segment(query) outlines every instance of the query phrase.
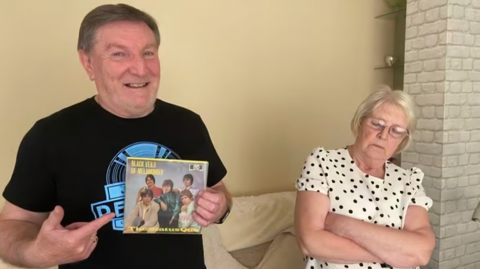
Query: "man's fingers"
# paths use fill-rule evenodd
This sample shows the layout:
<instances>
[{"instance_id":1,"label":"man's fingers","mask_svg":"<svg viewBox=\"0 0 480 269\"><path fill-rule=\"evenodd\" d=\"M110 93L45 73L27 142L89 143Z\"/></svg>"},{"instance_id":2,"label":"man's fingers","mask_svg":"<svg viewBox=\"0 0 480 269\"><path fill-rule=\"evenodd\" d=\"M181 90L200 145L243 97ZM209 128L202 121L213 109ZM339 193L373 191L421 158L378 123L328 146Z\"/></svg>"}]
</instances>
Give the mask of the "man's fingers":
<instances>
[{"instance_id":1,"label":"man's fingers","mask_svg":"<svg viewBox=\"0 0 480 269\"><path fill-rule=\"evenodd\" d=\"M197 207L196 210L197 214L201 216L202 218L206 220L210 220L210 221L214 219L215 214L211 212L206 210L202 207Z\"/></svg>"},{"instance_id":2,"label":"man's fingers","mask_svg":"<svg viewBox=\"0 0 480 269\"><path fill-rule=\"evenodd\" d=\"M207 227L210 223L202 217L196 212L193 212L192 215L193 218L195 222L196 222L200 225L204 227Z\"/></svg>"},{"instance_id":3,"label":"man's fingers","mask_svg":"<svg viewBox=\"0 0 480 269\"><path fill-rule=\"evenodd\" d=\"M205 189L196 197L201 198L202 198L212 202L215 203L220 203L222 198L222 193L213 189Z\"/></svg>"},{"instance_id":4,"label":"man's fingers","mask_svg":"<svg viewBox=\"0 0 480 269\"><path fill-rule=\"evenodd\" d=\"M98 238L96 235L92 235L88 238L88 242L87 242L83 251L81 255L84 259L88 258L93 251L96 247L97 246Z\"/></svg>"},{"instance_id":5,"label":"man's fingers","mask_svg":"<svg viewBox=\"0 0 480 269\"><path fill-rule=\"evenodd\" d=\"M110 214L106 214L99 218L95 220L90 222L82 227L76 230L80 235L87 236L94 234L103 226L108 223L115 217L115 213L108 213Z\"/></svg>"},{"instance_id":6,"label":"man's fingers","mask_svg":"<svg viewBox=\"0 0 480 269\"><path fill-rule=\"evenodd\" d=\"M204 197L199 197L196 204L196 209L200 208L200 207L206 210L212 212L210 213L214 213L218 210L219 206L220 205L209 200L202 198Z\"/></svg>"},{"instance_id":7,"label":"man's fingers","mask_svg":"<svg viewBox=\"0 0 480 269\"><path fill-rule=\"evenodd\" d=\"M74 222L76 223L72 223L65 227L65 229L72 230L74 230L84 226L88 224L88 222Z\"/></svg>"},{"instance_id":8,"label":"man's fingers","mask_svg":"<svg viewBox=\"0 0 480 269\"><path fill-rule=\"evenodd\" d=\"M61 222L64 216L64 211L62 207L58 206L56 206L44 223L44 228L48 231L49 231L60 228L61 226Z\"/></svg>"},{"instance_id":9,"label":"man's fingers","mask_svg":"<svg viewBox=\"0 0 480 269\"><path fill-rule=\"evenodd\" d=\"M89 249L86 254L87 257L90 256L90 255L96 247L97 246L98 238L94 241L93 239Z\"/></svg>"}]
</instances>

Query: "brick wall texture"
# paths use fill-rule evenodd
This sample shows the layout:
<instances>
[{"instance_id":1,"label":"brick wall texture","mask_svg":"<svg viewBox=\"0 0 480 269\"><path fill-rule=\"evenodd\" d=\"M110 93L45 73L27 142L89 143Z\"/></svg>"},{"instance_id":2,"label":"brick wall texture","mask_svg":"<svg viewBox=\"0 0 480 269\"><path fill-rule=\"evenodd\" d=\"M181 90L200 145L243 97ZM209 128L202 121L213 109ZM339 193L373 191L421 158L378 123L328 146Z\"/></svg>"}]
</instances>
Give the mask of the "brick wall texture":
<instances>
[{"instance_id":1,"label":"brick wall texture","mask_svg":"<svg viewBox=\"0 0 480 269\"><path fill-rule=\"evenodd\" d=\"M406 168L417 166L425 172L424 186L428 195L435 201L430 213L430 220L436 235L436 247L427 268L436 268L447 269L452 268L467 269L480 268L480 230L476 222L471 221L472 214L479 201L480 193L480 35L480 0L408 0L407 4L405 60L404 90L413 96L416 102L417 130L413 135L414 142L402 155L402 166Z\"/></svg>"}]
</instances>

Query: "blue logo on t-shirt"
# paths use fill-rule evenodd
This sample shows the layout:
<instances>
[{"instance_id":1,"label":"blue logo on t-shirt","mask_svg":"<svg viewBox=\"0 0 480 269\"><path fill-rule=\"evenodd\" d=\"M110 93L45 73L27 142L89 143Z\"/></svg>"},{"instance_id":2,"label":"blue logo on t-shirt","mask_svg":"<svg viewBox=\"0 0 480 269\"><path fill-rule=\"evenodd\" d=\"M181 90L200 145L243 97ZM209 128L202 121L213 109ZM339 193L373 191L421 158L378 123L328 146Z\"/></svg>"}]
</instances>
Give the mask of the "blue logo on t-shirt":
<instances>
[{"instance_id":1,"label":"blue logo on t-shirt","mask_svg":"<svg viewBox=\"0 0 480 269\"><path fill-rule=\"evenodd\" d=\"M98 218L113 211L117 216L112 220L113 229L121 231L123 230L123 214L125 195L125 172L127 160L127 157L161 158L164 159L180 159L179 155L174 152L170 149L162 145L151 142L139 142L130 145L119 151L112 160L107 170L105 190L106 200L92 204L91 209L95 217Z\"/></svg>"}]
</instances>

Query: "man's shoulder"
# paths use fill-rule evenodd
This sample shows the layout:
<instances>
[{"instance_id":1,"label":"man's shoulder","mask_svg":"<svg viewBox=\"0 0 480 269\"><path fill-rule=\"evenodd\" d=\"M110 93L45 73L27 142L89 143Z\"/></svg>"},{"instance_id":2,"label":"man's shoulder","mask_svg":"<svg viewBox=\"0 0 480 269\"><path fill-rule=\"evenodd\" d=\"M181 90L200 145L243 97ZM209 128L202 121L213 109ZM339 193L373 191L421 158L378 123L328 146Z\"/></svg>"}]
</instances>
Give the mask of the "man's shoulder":
<instances>
[{"instance_id":1,"label":"man's shoulder","mask_svg":"<svg viewBox=\"0 0 480 269\"><path fill-rule=\"evenodd\" d=\"M160 99L157 99L157 102L159 115L167 115L171 117L185 119L200 120L201 116L196 112L189 108Z\"/></svg>"},{"instance_id":2,"label":"man's shoulder","mask_svg":"<svg viewBox=\"0 0 480 269\"><path fill-rule=\"evenodd\" d=\"M92 100L89 97L88 99L81 101L63 108L43 117L42 117L35 121L30 131L35 133L42 132L40 133L51 134L56 130L59 130L59 128L68 128L73 124L77 123L80 121L88 121L89 116L84 112L88 111Z\"/></svg>"},{"instance_id":3,"label":"man's shoulder","mask_svg":"<svg viewBox=\"0 0 480 269\"><path fill-rule=\"evenodd\" d=\"M54 112L44 117L39 119L37 123L45 125L57 123L67 123L73 120L82 119L86 119L86 116L85 112L89 111L91 107L92 98L89 98L70 105Z\"/></svg>"},{"instance_id":4,"label":"man's shoulder","mask_svg":"<svg viewBox=\"0 0 480 269\"><path fill-rule=\"evenodd\" d=\"M150 204L154 210L158 211L160 209L160 205L159 204L155 202L151 202Z\"/></svg>"}]
</instances>

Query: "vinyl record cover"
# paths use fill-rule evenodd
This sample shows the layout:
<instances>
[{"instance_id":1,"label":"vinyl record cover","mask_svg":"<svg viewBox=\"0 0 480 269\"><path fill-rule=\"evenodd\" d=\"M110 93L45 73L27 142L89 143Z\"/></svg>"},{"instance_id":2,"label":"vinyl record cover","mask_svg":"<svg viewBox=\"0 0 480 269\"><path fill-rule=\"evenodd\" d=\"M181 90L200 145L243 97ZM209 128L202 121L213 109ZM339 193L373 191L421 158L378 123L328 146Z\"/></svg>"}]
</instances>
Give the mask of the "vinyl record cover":
<instances>
[{"instance_id":1,"label":"vinyl record cover","mask_svg":"<svg viewBox=\"0 0 480 269\"><path fill-rule=\"evenodd\" d=\"M206 186L208 171L208 162L204 161L160 159L132 157L128 157L125 181L124 233L143 234L147 233L162 234L200 234L201 226L193 220L192 214L195 210L194 203L195 198Z\"/></svg>"}]
</instances>

